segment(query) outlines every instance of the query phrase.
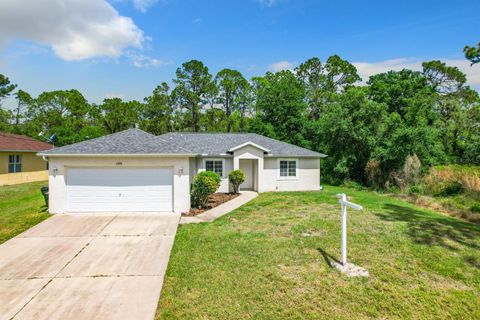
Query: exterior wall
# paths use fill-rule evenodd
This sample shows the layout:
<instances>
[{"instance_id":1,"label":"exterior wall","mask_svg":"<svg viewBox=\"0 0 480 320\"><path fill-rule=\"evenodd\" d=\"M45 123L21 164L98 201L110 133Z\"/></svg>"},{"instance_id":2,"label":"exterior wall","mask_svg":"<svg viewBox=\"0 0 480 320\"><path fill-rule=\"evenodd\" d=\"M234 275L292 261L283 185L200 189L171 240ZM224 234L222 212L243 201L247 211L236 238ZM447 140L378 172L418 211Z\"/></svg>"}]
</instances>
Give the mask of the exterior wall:
<instances>
[{"instance_id":1,"label":"exterior wall","mask_svg":"<svg viewBox=\"0 0 480 320\"><path fill-rule=\"evenodd\" d=\"M48 170L43 170L41 171L35 171L15 173L0 174L0 186L7 185L13 185L31 182L40 181L48 181Z\"/></svg>"},{"instance_id":2,"label":"exterior wall","mask_svg":"<svg viewBox=\"0 0 480 320\"><path fill-rule=\"evenodd\" d=\"M66 197L66 191L67 171L68 167L117 167L121 164L122 167L173 167L173 210L176 212L187 212L190 208L190 183L189 158L185 157L174 158L166 157L161 158L145 157L123 157L119 158L115 157L50 157L49 162L49 209L50 213L65 213L67 208ZM183 171L180 175L181 167Z\"/></svg>"},{"instance_id":3,"label":"exterior wall","mask_svg":"<svg viewBox=\"0 0 480 320\"><path fill-rule=\"evenodd\" d=\"M263 192L265 182L264 171L264 151L253 146L249 145L246 146L234 151L234 155L233 162L234 170L239 169L239 163L240 159L247 159L254 160L254 172L256 169L256 173L253 178L254 180L254 190L261 192Z\"/></svg>"},{"instance_id":4,"label":"exterior wall","mask_svg":"<svg viewBox=\"0 0 480 320\"><path fill-rule=\"evenodd\" d=\"M228 172L239 168L240 159L249 159L256 160L253 162L254 170L254 189L259 192L280 191L315 191L320 189L320 158L273 157L265 156L263 151L255 147L248 145L235 151L233 157L198 157L190 164L191 172L196 172L191 175L192 182L195 174L205 170L205 159L222 159L224 162L224 174L218 192L230 192L231 188L228 182ZM278 159L293 159L297 160L297 178L283 178L279 177Z\"/></svg>"},{"instance_id":5,"label":"exterior wall","mask_svg":"<svg viewBox=\"0 0 480 320\"><path fill-rule=\"evenodd\" d=\"M196 166L195 170L197 174L205 170L205 159L211 159L220 160L224 161L224 165L223 176L221 177L221 181L220 186L217 192L227 193L230 192L230 188L228 178L228 174L235 169L233 169L233 158L231 157L211 156L213 157L206 156L196 157L196 163L195 161Z\"/></svg>"},{"instance_id":6,"label":"exterior wall","mask_svg":"<svg viewBox=\"0 0 480 320\"><path fill-rule=\"evenodd\" d=\"M319 190L320 186L320 158L297 158L293 157L289 158L285 157L281 157L281 159L293 159L297 160L297 178L280 178L279 175L278 158L274 158L266 158L264 163L265 163L263 174L260 179L263 181L261 190L259 189L260 192L273 191L302 191Z\"/></svg>"},{"instance_id":7,"label":"exterior wall","mask_svg":"<svg viewBox=\"0 0 480 320\"><path fill-rule=\"evenodd\" d=\"M8 161L9 155L17 154L22 156L22 172L42 171L47 169L47 162L42 159L42 157L37 156L35 152L27 152L5 151L0 151L0 174L4 174L8 173Z\"/></svg>"}]
</instances>

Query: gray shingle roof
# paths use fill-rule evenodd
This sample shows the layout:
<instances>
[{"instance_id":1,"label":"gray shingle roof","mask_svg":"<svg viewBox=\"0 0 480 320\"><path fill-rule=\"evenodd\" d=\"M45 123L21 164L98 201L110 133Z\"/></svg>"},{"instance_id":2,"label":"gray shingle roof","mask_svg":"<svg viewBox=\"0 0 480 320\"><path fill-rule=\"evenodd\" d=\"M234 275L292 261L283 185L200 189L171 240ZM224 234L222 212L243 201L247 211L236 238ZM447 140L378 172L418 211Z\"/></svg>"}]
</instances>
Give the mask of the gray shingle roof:
<instances>
[{"instance_id":1,"label":"gray shingle roof","mask_svg":"<svg viewBox=\"0 0 480 320\"><path fill-rule=\"evenodd\" d=\"M270 150L268 153L274 156L295 156L318 157L326 157L326 155L319 153L284 142L256 134L252 133L168 133L158 137L164 140L176 145L190 150L195 153L200 154L217 155L224 154L229 150L239 145L249 142L256 144Z\"/></svg>"},{"instance_id":2,"label":"gray shingle roof","mask_svg":"<svg viewBox=\"0 0 480 320\"><path fill-rule=\"evenodd\" d=\"M130 129L124 131L81 142L41 152L40 155L71 154L190 154L191 152L177 145L163 141L156 136L143 131L139 129Z\"/></svg>"},{"instance_id":3,"label":"gray shingle roof","mask_svg":"<svg viewBox=\"0 0 480 320\"><path fill-rule=\"evenodd\" d=\"M196 154L218 155L222 155L227 153L230 149L248 142L256 144L269 150L268 153L274 156L294 156L317 157L325 157L325 155L304 148L252 133L167 133L158 137L138 129L130 129L124 131L94 139L45 151L38 153L41 155L58 155L69 154L73 155L90 154L185 154L198 155Z\"/></svg>"}]
</instances>

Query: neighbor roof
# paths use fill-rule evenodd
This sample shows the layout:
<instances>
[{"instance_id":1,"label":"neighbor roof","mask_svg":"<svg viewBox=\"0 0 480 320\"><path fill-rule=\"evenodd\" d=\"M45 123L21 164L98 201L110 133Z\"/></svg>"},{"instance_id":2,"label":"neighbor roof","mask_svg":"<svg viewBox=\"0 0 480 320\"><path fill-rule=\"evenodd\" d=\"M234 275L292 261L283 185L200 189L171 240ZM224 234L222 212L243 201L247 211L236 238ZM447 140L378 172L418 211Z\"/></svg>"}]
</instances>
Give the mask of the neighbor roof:
<instances>
[{"instance_id":1,"label":"neighbor roof","mask_svg":"<svg viewBox=\"0 0 480 320\"><path fill-rule=\"evenodd\" d=\"M30 137L24 135L20 135L4 133L0 133L0 151L11 151L36 152L44 150L52 149L53 145L43 142L37 140Z\"/></svg>"},{"instance_id":2,"label":"neighbor roof","mask_svg":"<svg viewBox=\"0 0 480 320\"><path fill-rule=\"evenodd\" d=\"M257 145L264 148L264 150L268 150L268 154L275 156L293 156L316 157L326 157L326 155L287 143L256 134L252 133L168 133L158 137L164 140L181 147L188 149L197 154L216 155L226 154L230 150L238 146L248 144Z\"/></svg>"},{"instance_id":3,"label":"neighbor roof","mask_svg":"<svg viewBox=\"0 0 480 320\"><path fill-rule=\"evenodd\" d=\"M115 154L191 154L191 152L177 145L163 141L156 136L143 131L139 129L130 129L124 131L81 142L57 148L40 153L40 155L75 155L90 154L94 155Z\"/></svg>"},{"instance_id":4,"label":"neighbor roof","mask_svg":"<svg viewBox=\"0 0 480 320\"><path fill-rule=\"evenodd\" d=\"M225 155L232 149L239 146L248 144L262 148L270 155L281 156L325 157L326 155L303 148L259 135L251 133L169 133L159 136L155 136L139 129L131 129L121 132L46 151L39 153L41 155L94 155L117 154L127 154L198 155Z\"/></svg>"}]
</instances>

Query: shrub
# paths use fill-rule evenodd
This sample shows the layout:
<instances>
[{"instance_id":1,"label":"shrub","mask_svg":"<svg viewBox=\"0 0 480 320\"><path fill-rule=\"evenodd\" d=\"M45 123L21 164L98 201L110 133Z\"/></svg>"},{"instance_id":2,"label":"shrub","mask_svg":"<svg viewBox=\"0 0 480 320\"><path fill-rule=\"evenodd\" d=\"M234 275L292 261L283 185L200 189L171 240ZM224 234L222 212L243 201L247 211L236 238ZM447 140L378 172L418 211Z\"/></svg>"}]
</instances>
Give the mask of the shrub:
<instances>
[{"instance_id":1,"label":"shrub","mask_svg":"<svg viewBox=\"0 0 480 320\"><path fill-rule=\"evenodd\" d=\"M408 191L409 194L418 194L422 193L423 189L419 186L413 185L415 186L411 186Z\"/></svg>"},{"instance_id":2,"label":"shrub","mask_svg":"<svg viewBox=\"0 0 480 320\"><path fill-rule=\"evenodd\" d=\"M244 182L245 180L245 176L242 170L238 169L237 170L231 171L229 174L228 179L229 177L229 181L232 185L234 194L235 193L238 193L240 184Z\"/></svg>"},{"instance_id":3,"label":"shrub","mask_svg":"<svg viewBox=\"0 0 480 320\"><path fill-rule=\"evenodd\" d=\"M469 209L473 212L476 213L480 213L480 202L475 204Z\"/></svg>"},{"instance_id":4,"label":"shrub","mask_svg":"<svg viewBox=\"0 0 480 320\"><path fill-rule=\"evenodd\" d=\"M401 169L398 170L392 173L391 177L397 186L403 191L409 186L417 184L419 182L421 174L421 167L422 165L420 160L416 154L414 154L407 157Z\"/></svg>"},{"instance_id":5,"label":"shrub","mask_svg":"<svg viewBox=\"0 0 480 320\"><path fill-rule=\"evenodd\" d=\"M464 192L464 187L462 183L458 181L452 181L444 185L444 186L436 195L441 197L445 197L460 194Z\"/></svg>"},{"instance_id":6,"label":"shrub","mask_svg":"<svg viewBox=\"0 0 480 320\"><path fill-rule=\"evenodd\" d=\"M198 174L195 178L192 185L191 194L191 199L192 207L207 208L209 196L215 192L219 188L221 179L218 174L210 171L205 171Z\"/></svg>"}]
</instances>

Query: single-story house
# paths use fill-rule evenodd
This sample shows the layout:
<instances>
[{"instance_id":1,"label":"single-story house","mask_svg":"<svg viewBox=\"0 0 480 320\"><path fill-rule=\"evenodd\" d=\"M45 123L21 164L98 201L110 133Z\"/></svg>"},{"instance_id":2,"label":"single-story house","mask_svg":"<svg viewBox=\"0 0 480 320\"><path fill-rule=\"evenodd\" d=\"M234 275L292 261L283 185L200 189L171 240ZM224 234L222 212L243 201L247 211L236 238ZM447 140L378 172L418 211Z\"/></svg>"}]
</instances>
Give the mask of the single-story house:
<instances>
[{"instance_id":1,"label":"single-story house","mask_svg":"<svg viewBox=\"0 0 480 320\"><path fill-rule=\"evenodd\" d=\"M222 179L219 192L229 192L228 173L238 168L244 171L247 180L240 187L260 192L275 191L320 190L320 159L326 155L259 135L248 133L172 133L156 136L137 129L131 129L125 131L78 143L38 153L49 160L49 209L51 213L84 212L114 212L118 211L139 212L187 212L190 207L190 189L194 176L201 171L208 170L218 173Z\"/></svg>"},{"instance_id":2,"label":"single-story house","mask_svg":"<svg viewBox=\"0 0 480 320\"><path fill-rule=\"evenodd\" d=\"M0 174L1 174L40 171L47 170L48 164L47 162L37 156L36 153L40 151L52 149L54 145L39 141L30 137L23 135L4 133L0 133Z\"/></svg>"}]
</instances>

